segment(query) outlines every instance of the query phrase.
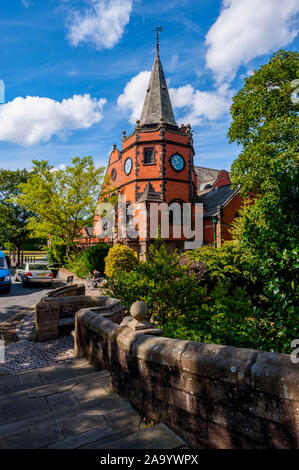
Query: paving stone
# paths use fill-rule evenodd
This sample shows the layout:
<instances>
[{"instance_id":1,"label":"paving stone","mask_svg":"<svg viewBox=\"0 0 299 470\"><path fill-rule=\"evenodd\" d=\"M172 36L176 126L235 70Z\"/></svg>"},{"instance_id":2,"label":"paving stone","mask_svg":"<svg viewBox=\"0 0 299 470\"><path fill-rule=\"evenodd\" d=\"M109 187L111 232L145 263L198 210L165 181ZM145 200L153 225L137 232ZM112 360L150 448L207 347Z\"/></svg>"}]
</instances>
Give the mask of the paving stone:
<instances>
[{"instance_id":1,"label":"paving stone","mask_svg":"<svg viewBox=\"0 0 299 470\"><path fill-rule=\"evenodd\" d=\"M50 410L47 402L45 398L23 399L15 400L11 401L9 398L0 402L0 408L1 424L5 424L10 422L14 422L28 418L35 415L39 415L40 416Z\"/></svg>"},{"instance_id":2,"label":"paving stone","mask_svg":"<svg viewBox=\"0 0 299 470\"><path fill-rule=\"evenodd\" d=\"M36 427L25 432L20 433L14 436L11 436L0 440L0 449L34 449L46 446L53 443L63 439L63 436L59 425L54 424L50 427L46 426L42 426Z\"/></svg>"},{"instance_id":3,"label":"paving stone","mask_svg":"<svg viewBox=\"0 0 299 470\"><path fill-rule=\"evenodd\" d=\"M91 413L87 411L87 412L80 413L77 415L61 421L61 427L64 437L65 438L90 431L95 429L107 427L107 423L104 418L103 415Z\"/></svg>"},{"instance_id":4,"label":"paving stone","mask_svg":"<svg viewBox=\"0 0 299 470\"><path fill-rule=\"evenodd\" d=\"M80 435L72 437L56 443L47 448L54 449L70 449L79 448L85 445L96 441L113 435L114 431L108 427L103 428L99 429L80 434Z\"/></svg>"},{"instance_id":5,"label":"paving stone","mask_svg":"<svg viewBox=\"0 0 299 470\"><path fill-rule=\"evenodd\" d=\"M130 404L118 395L110 392L110 375L108 371L94 372L86 360L73 360L31 371L32 366L39 363L37 357L32 363L22 364L23 372L9 377L1 377L2 392L11 389L14 393L0 397L0 449L24 449L47 448L67 449L80 448L174 448L184 446L183 441L167 428L159 425L149 430L144 431L144 426L139 415ZM29 371L24 371L24 367L28 367Z\"/></svg>"},{"instance_id":6,"label":"paving stone","mask_svg":"<svg viewBox=\"0 0 299 470\"><path fill-rule=\"evenodd\" d=\"M66 391L68 392L64 392L57 394L52 395L48 397L47 398L48 402L50 406L54 411L58 410L72 406L76 406L77 402L74 397L70 391Z\"/></svg>"},{"instance_id":7,"label":"paving stone","mask_svg":"<svg viewBox=\"0 0 299 470\"><path fill-rule=\"evenodd\" d=\"M20 373L19 378L21 385L24 389L27 388L38 387L36 386L42 385L42 383L38 372L36 371L25 374L21 374Z\"/></svg>"},{"instance_id":8,"label":"paving stone","mask_svg":"<svg viewBox=\"0 0 299 470\"><path fill-rule=\"evenodd\" d=\"M132 406L128 406L127 408L106 414L105 417L108 423L115 431L120 432L127 429L139 428L143 428L146 426L142 422L141 416L134 410Z\"/></svg>"},{"instance_id":9,"label":"paving stone","mask_svg":"<svg viewBox=\"0 0 299 470\"><path fill-rule=\"evenodd\" d=\"M163 423L146 430L136 433L124 438L116 440L110 443L105 443L103 446L100 441L87 448L100 449L170 449L175 449L186 445L184 441L166 426Z\"/></svg>"},{"instance_id":10,"label":"paving stone","mask_svg":"<svg viewBox=\"0 0 299 470\"><path fill-rule=\"evenodd\" d=\"M72 392L77 401L81 403L87 402L106 395L110 393L110 377L108 376L106 377L100 377L89 381L85 381L80 383L73 387Z\"/></svg>"}]
</instances>

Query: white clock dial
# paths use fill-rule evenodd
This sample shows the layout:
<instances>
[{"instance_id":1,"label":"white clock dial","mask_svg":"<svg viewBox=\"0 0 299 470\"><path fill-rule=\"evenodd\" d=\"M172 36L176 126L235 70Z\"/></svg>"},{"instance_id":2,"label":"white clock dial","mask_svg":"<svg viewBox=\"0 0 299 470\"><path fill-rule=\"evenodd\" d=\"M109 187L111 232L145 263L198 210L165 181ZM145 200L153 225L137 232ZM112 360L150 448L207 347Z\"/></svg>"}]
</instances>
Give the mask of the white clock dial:
<instances>
[{"instance_id":1,"label":"white clock dial","mask_svg":"<svg viewBox=\"0 0 299 470\"><path fill-rule=\"evenodd\" d=\"M127 158L124 165L124 170L127 176L128 175L129 175L132 169L132 160L131 158Z\"/></svg>"}]
</instances>

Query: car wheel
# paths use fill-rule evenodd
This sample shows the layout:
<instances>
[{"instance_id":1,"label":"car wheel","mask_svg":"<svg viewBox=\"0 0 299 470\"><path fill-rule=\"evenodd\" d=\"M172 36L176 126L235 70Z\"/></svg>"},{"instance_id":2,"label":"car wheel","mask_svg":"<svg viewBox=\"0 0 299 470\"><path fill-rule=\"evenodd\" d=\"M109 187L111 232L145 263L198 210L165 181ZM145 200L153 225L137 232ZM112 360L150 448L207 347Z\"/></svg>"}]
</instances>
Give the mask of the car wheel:
<instances>
[{"instance_id":1,"label":"car wheel","mask_svg":"<svg viewBox=\"0 0 299 470\"><path fill-rule=\"evenodd\" d=\"M21 287L26 287L28 284L24 278L23 276L21 279Z\"/></svg>"},{"instance_id":2,"label":"car wheel","mask_svg":"<svg viewBox=\"0 0 299 470\"><path fill-rule=\"evenodd\" d=\"M6 293L10 293L11 287L7 287L9 288L6 288L4 292Z\"/></svg>"}]
</instances>

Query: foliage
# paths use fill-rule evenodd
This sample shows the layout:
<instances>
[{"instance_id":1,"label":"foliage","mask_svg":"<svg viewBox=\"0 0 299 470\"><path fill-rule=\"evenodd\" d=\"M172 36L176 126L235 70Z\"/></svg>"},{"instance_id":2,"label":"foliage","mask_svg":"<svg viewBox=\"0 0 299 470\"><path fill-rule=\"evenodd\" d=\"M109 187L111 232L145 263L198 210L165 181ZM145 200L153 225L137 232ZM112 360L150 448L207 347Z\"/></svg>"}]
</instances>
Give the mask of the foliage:
<instances>
[{"instance_id":1,"label":"foliage","mask_svg":"<svg viewBox=\"0 0 299 470\"><path fill-rule=\"evenodd\" d=\"M168 253L166 247L163 245L159 247L155 246L151 247L147 261L136 264L135 269L129 272L115 271L113 278L109 280L109 286L115 296L120 298L128 310L137 299L143 301L148 305L150 314L152 320L161 324L165 324L169 318L173 319L188 312L192 315L196 315L198 311L198 305L205 293L205 288L198 283L195 275L189 275L179 262L179 255L176 253Z\"/></svg>"},{"instance_id":2,"label":"foliage","mask_svg":"<svg viewBox=\"0 0 299 470\"><path fill-rule=\"evenodd\" d=\"M117 244L110 249L105 259L105 274L109 277L114 276L117 271L126 272L130 271L136 267L138 260L137 253L126 245Z\"/></svg>"},{"instance_id":3,"label":"foliage","mask_svg":"<svg viewBox=\"0 0 299 470\"><path fill-rule=\"evenodd\" d=\"M220 281L229 281L233 284L242 286L251 282L255 282L256 280L253 267L257 261L253 255L244 247L239 242L234 240L235 241L226 241L222 246L217 249L211 246L204 246L199 249L190 251L183 255L183 258L187 259L191 262L197 262L204 263L207 269L210 283L213 287Z\"/></svg>"},{"instance_id":4,"label":"foliage","mask_svg":"<svg viewBox=\"0 0 299 470\"><path fill-rule=\"evenodd\" d=\"M19 252L23 250L25 244L30 238L30 233L28 225L28 218L33 214L20 205L13 202L13 198L16 198L20 193L19 184L24 183L28 180L30 173L26 170L8 170L0 169L0 218L1 222L0 227L0 244L9 249L16 250Z\"/></svg>"},{"instance_id":5,"label":"foliage","mask_svg":"<svg viewBox=\"0 0 299 470\"><path fill-rule=\"evenodd\" d=\"M69 264L70 269L77 275L80 277L84 277L89 275L95 270L99 271L100 273L104 273L105 265L105 258L110 250L110 245L105 243L99 243L99 244L91 246L76 255L74 255L72 260Z\"/></svg>"},{"instance_id":6,"label":"foliage","mask_svg":"<svg viewBox=\"0 0 299 470\"><path fill-rule=\"evenodd\" d=\"M298 164L299 142L299 119L297 110L290 98L292 89L291 83L298 75L299 54L295 52L278 51L270 61L246 80L243 89L235 96L231 111L233 120L229 132L229 139L243 146L242 152L232 165L232 178L235 185L241 185L243 193L247 196L251 193L256 194L255 203L244 208L233 228L233 234L249 252L253 253L257 260L256 275L262 282L265 299L264 306L257 306L260 317L281 327L282 322L292 323L298 303L298 231L299 227L298 208L298 192L299 170ZM296 333L295 329L286 327L280 336L289 342L293 339L290 335Z\"/></svg>"},{"instance_id":7,"label":"foliage","mask_svg":"<svg viewBox=\"0 0 299 470\"><path fill-rule=\"evenodd\" d=\"M80 237L80 232L84 226L89 225L93 217L104 169L100 168L96 169L91 157L73 158L71 165L61 169L56 169L46 161L33 161L34 167L27 182L20 185L21 193L17 199L17 203L36 214L29 221L28 227L34 232L35 236L42 237L54 236L66 245L67 255L70 260L71 247L76 247L75 240Z\"/></svg>"},{"instance_id":8,"label":"foliage","mask_svg":"<svg viewBox=\"0 0 299 470\"><path fill-rule=\"evenodd\" d=\"M182 255L179 260L180 265L185 268L185 270L186 274L190 277L194 276L194 278L198 281L202 281L207 280L208 276L208 272L206 264L202 261L198 259L192 259L189 255L189 253Z\"/></svg>"},{"instance_id":9,"label":"foliage","mask_svg":"<svg viewBox=\"0 0 299 470\"><path fill-rule=\"evenodd\" d=\"M60 266L64 266L67 260L66 255L66 245L62 243L60 239L55 237L52 237L50 246L47 251L47 259L50 264L59 264Z\"/></svg>"},{"instance_id":10,"label":"foliage","mask_svg":"<svg viewBox=\"0 0 299 470\"><path fill-rule=\"evenodd\" d=\"M298 321L294 314L276 321L267 314L261 315L261 311L254 306L255 298L249 295L246 287L235 287L228 281L220 281L209 294L201 305L198 317L191 316L187 313L179 319L169 318L168 322L162 328L165 336L180 339L210 343L222 344L239 347L243 347L261 350L291 353L290 343L292 339L298 335Z\"/></svg>"},{"instance_id":11,"label":"foliage","mask_svg":"<svg viewBox=\"0 0 299 470\"><path fill-rule=\"evenodd\" d=\"M165 336L182 339L281 352L290 352L290 343L298 332L298 323L294 312L279 318L269 312L269 300L264 294L260 280L256 278L257 261L239 242L224 242L222 248L205 247L187 252L180 256L177 252L168 253L164 245L157 245L151 248L147 261L138 263L131 272L116 271L108 281L108 287L114 296L121 299L127 310L136 299L144 301L149 307L149 319L162 327Z\"/></svg>"}]
</instances>

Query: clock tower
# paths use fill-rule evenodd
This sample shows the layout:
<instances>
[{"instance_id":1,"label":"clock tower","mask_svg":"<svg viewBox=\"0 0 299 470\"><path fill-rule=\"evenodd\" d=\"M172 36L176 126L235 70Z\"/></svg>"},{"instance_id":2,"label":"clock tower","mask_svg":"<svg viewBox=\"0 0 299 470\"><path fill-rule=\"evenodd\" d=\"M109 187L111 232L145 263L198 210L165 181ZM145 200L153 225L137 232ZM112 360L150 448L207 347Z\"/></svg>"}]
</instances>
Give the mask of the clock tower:
<instances>
[{"instance_id":1,"label":"clock tower","mask_svg":"<svg viewBox=\"0 0 299 470\"><path fill-rule=\"evenodd\" d=\"M157 40L157 49L149 83L147 89L141 117L137 122L133 133L127 137L125 130L123 134L121 151L115 145L110 157L107 172L111 177L112 182L118 195L122 195L127 204L131 203L137 212L146 208L151 204L168 203L177 202L181 204L186 203L192 203L196 194L196 176L193 163L194 154L192 133L190 125L177 125L174 115L159 52L159 44ZM137 251L141 258L148 250L148 246L153 241L149 235L148 227L141 227L145 230L134 240L125 239L126 243ZM174 239L170 234L169 238L165 241L171 244L171 248L183 247L184 239ZM148 219L144 223L151 223Z\"/></svg>"}]
</instances>

